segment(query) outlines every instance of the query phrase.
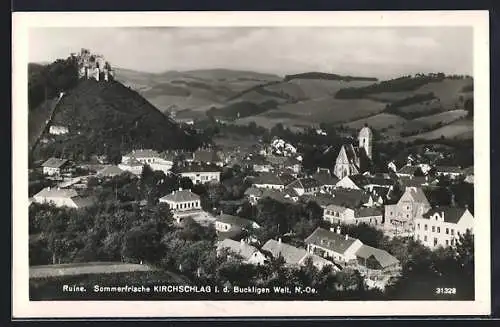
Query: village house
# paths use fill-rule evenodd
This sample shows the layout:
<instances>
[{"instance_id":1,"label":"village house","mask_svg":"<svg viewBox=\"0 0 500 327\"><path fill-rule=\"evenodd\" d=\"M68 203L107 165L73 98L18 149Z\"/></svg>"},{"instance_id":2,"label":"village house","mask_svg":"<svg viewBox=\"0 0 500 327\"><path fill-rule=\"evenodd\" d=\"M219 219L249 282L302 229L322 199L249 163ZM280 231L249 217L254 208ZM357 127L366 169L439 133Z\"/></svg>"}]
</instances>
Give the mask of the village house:
<instances>
[{"instance_id":1,"label":"village house","mask_svg":"<svg viewBox=\"0 0 500 327\"><path fill-rule=\"evenodd\" d=\"M334 263L317 255L307 252L307 250L295 247L291 245L282 242L281 237L277 240L270 239L266 242L262 248L262 252L268 252L272 257L276 259L280 257L284 259L285 265L290 266L302 266L306 265L308 260L312 260L313 265L318 269L322 269L326 266L330 266L337 270L339 270L335 267Z\"/></svg>"},{"instance_id":2,"label":"village house","mask_svg":"<svg viewBox=\"0 0 500 327\"><path fill-rule=\"evenodd\" d=\"M91 206L95 203L95 199L91 197L80 196L78 192L74 189L70 189L54 188L48 187L43 189L39 192L33 196L33 202L40 203L52 204L58 207L64 207L75 208L77 209L86 207Z\"/></svg>"},{"instance_id":3,"label":"village house","mask_svg":"<svg viewBox=\"0 0 500 327\"><path fill-rule=\"evenodd\" d=\"M234 254L240 257L244 263L258 265L263 265L268 262L268 258L260 251L255 247L247 243L243 240L237 241L227 238L218 243L217 248L217 254L221 255L225 250L229 252L229 255Z\"/></svg>"},{"instance_id":4,"label":"village house","mask_svg":"<svg viewBox=\"0 0 500 327\"><path fill-rule=\"evenodd\" d=\"M323 192L329 193L333 191L336 185L339 181L339 180L335 175L331 174L330 170L328 169L322 168L318 168L316 173L312 175L312 178L316 180L319 184L320 186L320 190Z\"/></svg>"},{"instance_id":5,"label":"village house","mask_svg":"<svg viewBox=\"0 0 500 327\"><path fill-rule=\"evenodd\" d=\"M414 229L414 222L415 218L420 217L431 208L429 201L421 188L415 187L407 187L404 193L396 204L385 205L385 224L387 228L391 230L396 234L402 233L405 234L412 234Z\"/></svg>"},{"instance_id":6,"label":"village house","mask_svg":"<svg viewBox=\"0 0 500 327\"><path fill-rule=\"evenodd\" d=\"M253 186L258 188L271 189L282 190L286 187L284 183L276 174L272 173L261 173L256 177L254 178L253 182Z\"/></svg>"},{"instance_id":7,"label":"village house","mask_svg":"<svg viewBox=\"0 0 500 327\"><path fill-rule=\"evenodd\" d=\"M312 178L299 178L287 186L287 188L293 189L298 195L299 196L306 194L312 195L313 194L319 193L321 184L316 180Z\"/></svg>"},{"instance_id":8,"label":"village house","mask_svg":"<svg viewBox=\"0 0 500 327\"><path fill-rule=\"evenodd\" d=\"M426 246L431 248L435 248L439 246L447 247L456 245L457 241L462 234L466 233L467 230L473 232L473 216L467 208L463 208L448 206L444 206L431 209L415 220L415 228L414 239L419 241Z\"/></svg>"},{"instance_id":9,"label":"village house","mask_svg":"<svg viewBox=\"0 0 500 327\"><path fill-rule=\"evenodd\" d=\"M244 193L244 194L248 200L248 202L252 205L256 205L259 200L262 196L263 190L256 187L251 187L247 189L246 189Z\"/></svg>"},{"instance_id":10,"label":"village house","mask_svg":"<svg viewBox=\"0 0 500 327\"><path fill-rule=\"evenodd\" d=\"M439 176L443 176L448 177L451 179L455 179L461 176L462 174L462 170L460 167L454 166L437 166L436 168L435 166L436 175Z\"/></svg>"},{"instance_id":11,"label":"village house","mask_svg":"<svg viewBox=\"0 0 500 327\"><path fill-rule=\"evenodd\" d=\"M49 128L49 134L54 135L63 135L69 133L69 129L67 127L58 125L51 125Z\"/></svg>"},{"instance_id":12,"label":"village house","mask_svg":"<svg viewBox=\"0 0 500 327\"><path fill-rule=\"evenodd\" d=\"M100 178L110 178L121 175L121 174L125 173L125 170L122 169L117 166L113 165L110 165L97 172L96 176Z\"/></svg>"},{"instance_id":13,"label":"village house","mask_svg":"<svg viewBox=\"0 0 500 327\"><path fill-rule=\"evenodd\" d=\"M339 227L338 226L334 232L333 229L329 231L322 228L318 227L312 234L305 239L305 243L307 244L307 251L320 256L324 258L333 260L339 263L346 264L356 259L356 253L363 244L360 240L346 235L342 235Z\"/></svg>"},{"instance_id":14,"label":"village house","mask_svg":"<svg viewBox=\"0 0 500 327\"><path fill-rule=\"evenodd\" d=\"M164 196L159 199L159 203L168 205L168 206L172 212L174 219L176 219L177 223L181 223L184 218L194 214L198 213L202 210L201 207L200 197L196 194L188 190L184 190L180 187L178 191L172 191L171 193Z\"/></svg>"},{"instance_id":15,"label":"village house","mask_svg":"<svg viewBox=\"0 0 500 327\"><path fill-rule=\"evenodd\" d=\"M124 171L130 172L131 173L137 176L140 176L142 172L144 165L143 163L134 158L129 158L125 163L123 162L119 164L118 163L118 168Z\"/></svg>"},{"instance_id":16,"label":"village house","mask_svg":"<svg viewBox=\"0 0 500 327\"><path fill-rule=\"evenodd\" d=\"M356 208L354 209L334 204L330 204L324 209L323 218L324 220L329 222L332 224L357 224L364 223L375 227L383 225L383 213L381 209L375 208Z\"/></svg>"},{"instance_id":17,"label":"village house","mask_svg":"<svg viewBox=\"0 0 500 327\"><path fill-rule=\"evenodd\" d=\"M158 171L162 171L166 174L169 174L174 162L173 156L169 155L161 154L156 151L149 149L142 149L140 150L134 150L126 155L122 156L122 164L126 165L135 160L139 162L143 165L149 165L152 170Z\"/></svg>"},{"instance_id":18,"label":"village house","mask_svg":"<svg viewBox=\"0 0 500 327\"><path fill-rule=\"evenodd\" d=\"M253 171L260 173L263 172L270 172L274 169L271 163L267 161L264 157L259 156L255 156L250 159L248 164L252 166Z\"/></svg>"},{"instance_id":19,"label":"village house","mask_svg":"<svg viewBox=\"0 0 500 327\"><path fill-rule=\"evenodd\" d=\"M340 189L335 189L332 194L333 198L333 203L339 205L351 208L359 208L365 206L369 207L374 205L374 201L372 195L362 190Z\"/></svg>"},{"instance_id":20,"label":"village house","mask_svg":"<svg viewBox=\"0 0 500 327\"><path fill-rule=\"evenodd\" d=\"M400 275L401 271L401 265L399 260L386 251L363 244L356 253L357 262L356 263L356 268L364 278L365 284L370 288L378 288L384 290L391 278Z\"/></svg>"},{"instance_id":21,"label":"village house","mask_svg":"<svg viewBox=\"0 0 500 327\"><path fill-rule=\"evenodd\" d=\"M244 218L236 216L221 213L221 215L216 218L215 223L215 227L219 241L228 238L235 240L240 240L243 238L253 240L252 231L261 227L255 222L251 220Z\"/></svg>"},{"instance_id":22,"label":"village house","mask_svg":"<svg viewBox=\"0 0 500 327\"><path fill-rule=\"evenodd\" d=\"M303 203L314 202L324 210L328 205L335 203L334 197L330 194L326 193L317 193L319 194L311 195L305 194L300 197L300 201Z\"/></svg>"},{"instance_id":23,"label":"village house","mask_svg":"<svg viewBox=\"0 0 500 327\"><path fill-rule=\"evenodd\" d=\"M215 183L219 183L221 174L220 167L213 165L199 165L194 164L185 166L179 168L179 172L180 176L191 179L192 183L196 185L198 184Z\"/></svg>"},{"instance_id":24,"label":"village house","mask_svg":"<svg viewBox=\"0 0 500 327\"><path fill-rule=\"evenodd\" d=\"M44 175L51 176L58 176L62 174L69 169L69 161L66 159L61 159L52 157L45 161L42 165L42 170Z\"/></svg>"},{"instance_id":25,"label":"village house","mask_svg":"<svg viewBox=\"0 0 500 327\"><path fill-rule=\"evenodd\" d=\"M213 165L221 167L223 167L225 163L221 153L211 149L200 149L196 151L195 151L193 155L193 162L204 165Z\"/></svg>"}]
</instances>

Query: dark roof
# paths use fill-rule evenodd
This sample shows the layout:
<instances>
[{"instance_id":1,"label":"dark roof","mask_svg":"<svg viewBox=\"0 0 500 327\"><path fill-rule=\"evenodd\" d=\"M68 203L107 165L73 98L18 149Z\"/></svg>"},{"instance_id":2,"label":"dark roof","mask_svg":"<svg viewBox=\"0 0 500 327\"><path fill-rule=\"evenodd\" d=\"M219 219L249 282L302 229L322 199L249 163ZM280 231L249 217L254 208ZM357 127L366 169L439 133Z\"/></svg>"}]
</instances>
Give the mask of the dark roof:
<instances>
[{"instance_id":1,"label":"dark roof","mask_svg":"<svg viewBox=\"0 0 500 327\"><path fill-rule=\"evenodd\" d=\"M382 216L383 214L382 210L378 209L380 208L367 207L363 207L363 208L356 209L354 212L356 218L357 217L361 218L363 217Z\"/></svg>"},{"instance_id":2,"label":"dark roof","mask_svg":"<svg viewBox=\"0 0 500 327\"><path fill-rule=\"evenodd\" d=\"M412 186L416 187L420 187L425 184L428 183L428 179L424 176L414 176L410 178L401 178L400 181L402 186L405 187L412 187Z\"/></svg>"},{"instance_id":3,"label":"dark roof","mask_svg":"<svg viewBox=\"0 0 500 327\"><path fill-rule=\"evenodd\" d=\"M336 176L329 173L330 172L323 171L319 171L321 172L316 172L312 177L322 185L335 185L339 180Z\"/></svg>"},{"instance_id":4,"label":"dark roof","mask_svg":"<svg viewBox=\"0 0 500 327\"><path fill-rule=\"evenodd\" d=\"M386 198L389 192L389 188L377 186L373 187L373 189L375 194L384 198Z\"/></svg>"},{"instance_id":5,"label":"dark roof","mask_svg":"<svg viewBox=\"0 0 500 327\"><path fill-rule=\"evenodd\" d=\"M283 185L287 185L291 183L296 180L296 177L288 173L283 173L279 175L280 180L285 184Z\"/></svg>"},{"instance_id":6,"label":"dark roof","mask_svg":"<svg viewBox=\"0 0 500 327\"><path fill-rule=\"evenodd\" d=\"M348 237L347 240L345 235L339 234L326 230L322 228L318 227L312 234L305 239L305 243L310 244L314 244L322 247L328 249L332 250L338 253L344 253L357 239L352 237Z\"/></svg>"},{"instance_id":7,"label":"dark roof","mask_svg":"<svg viewBox=\"0 0 500 327\"><path fill-rule=\"evenodd\" d=\"M390 266L399 264L399 260L386 251L363 244L360 248L356 253L356 256L362 258L367 259L372 257L380 264L382 268L390 267Z\"/></svg>"},{"instance_id":8,"label":"dark roof","mask_svg":"<svg viewBox=\"0 0 500 327\"><path fill-rule=\"evenodd\" d=\"M380 176L372 176L374 177L369 177L367 178L368 182L367 184L371 184L381 186L391 186L395 184L395 180L389 178L385 178Z\"/></svg>"},{"instance_id":9,"label":"dark roof","mask_svg":"<svg viewBox=\"0 0 500 327\"><path fill-rule=\"evenodd\" d=\"M237 227L232 227L229 231L223 232L217 232L217 236L218 240L223 241L221 240L228 239L239 240L243 237L245 233L241 228Z\"/></svg>"},{"instance_id":10,"label":"dark roof","mask_svg":"<svg viewBox=\"0 0 500 327\"><path fill-rule=\"evenodd\" d=\"M223 214L216 218L217 221L229 224L233 226L236 226L243 229L251 227L254 223L254 221L244 218L236 216L225 214Z\"/></svg>"},{"instance_id":11,"label":"dark roof","mask_svg":"<svg viewBox=\"0 0 500 327\"><path fill-rule=\"evenodd\" d=\"M262 190L258 188L254 187L249 187L251 188L246 189L244 193L246 196L251 195L258 196L258 197L262 196Z\"/></svg>"},{"instance_id":12,"label":"dark roof","mask_svg":"<svg viewBox=\"0 0 500 327\"><path fill-rule=\"evenodd\" d=\"M183 173L194 172L220 172L220 167L213 165L203 165L191 164L193 165L188 165L181 167L179 167L179 172Z\"/></svg>"},{"instance_id":13,"label":"dark roof","mask_svg":"<svg viewBox=\"0 0 500 327\"><path fill-rule=\"evenodd\" d=\"M215 163L222 162L221 158L217 152L213 150L198 150L194 152L194 161L206 163Z\"/></svg>"},{"instance_id":14,"label":"dark roof","mask_svg":"<svg viewBox=\"0 0 500 327\"><path fill-rule=\"evenodd\" d=\"M344 190L336 189L334 192L333 204L334 204L351 208L356 208L363 204L367 202L370 196L364 192L360 190Z\"/></svg>"},{"instance_id":15,"label":"dark roof","mask_svg":"<svg viewBox=\"0 0 500 327\"><path fill-rule=\"evenodd\" d=\"M169 201L180 202L195 201L201 199L198 195L194 193L189 190L178 190L180 191L175 191L162 197L160 200Z\"/></svg>"},{"instance_id":16,"label":"dark roof","mask_svg":"<svg viewBox=\"0 0 500 327\"><path fill-rule=\"evenodd\" d=\"M354 184L361 188L369 184L370 181L368 177L360 174L356 174L358 175L352 175L347 177L354 183Z\"/></svg>"},{"instance_id":17,"label":"dark roof","mask_svg":"<svg viewBox=\"0 0 500 327\"><path fill-rule=\"evenodd\" d=\"M318 181L312 178L301 178L296 180L287 186L290 188L298 188L307 189L315 187L319 187L320 185Z\"/></svg>"},{"instance_id":18,"label":"dark roof","mask_svg":"<svg viewBox=\"0 0 500 327\"><path fill-rule=\"evenodd\" d=\"M467 208L454 207L446 206L442 206L434 208L431 209L423 215L423 217L428 219L429 218L436 213L440 214L444 213L444 221L450 223L457 223L464 214L466 212Z\"/></svg>"},{"instance_id":19,"label":"dark roof","mask_svg":"<svg viewBox=\"0 0 500 327\"><path fill-rule=\"evenodd\" d=\"M264 173L260 173L254 180L254 184L263 184L280 185L284 185L283 181L275 174L274 173L262 172Z\"/></svg>"},{"instance_id":20,"label":"dark roof","mask_svg":"<svg viewBox=\"0 0 500 327\"><path fill-rule=\"evenodd\" d=\"M286 194L277 190L264 189L262 193L262 198L269 198L279 202L286 203L295 203L289 198L285 197Z\"/></svg>"},{"instance_id":21,"label":"dark roof","mask_svg":"<svg viewBox=\"0 0 500 327\"><path fill-rule=\"evenodd\" d=\"M56 168L60 168L68 162L68 160L66 159L61 159L52 157L50 158L42 164L42 167Z\"/></svg>"},{"instance_id":22,"label":"dark roof","mask_svg":"<svg viewBox=\"0 0 500 327\"><path fill-rule=\"evenodd\" d=\"M292 188L286 188L281 192L284 193L284 196L294 197L298 197L299 196L297 192Z\"/></svg>"},{"instance_id":23,"label":"dark roof","mask_svg":"<svg viewBox=\"0 0 500 327\"><path fill-rule=\"evenodd\" d=\"M348 161L353 164L355 164L359 156L358 157L358 152L356 148L351 144L346 144L342 146L344 147L347 157Z\"/></svg>"},{"instance_id":24,"label":"dark roof","mask_svg":"<svg viewBox=\"0 0 500 327\"><path fill-rule=\"evenodd\" d=\"M437 166L436 169L437 172L448 173L458 173L456 174L462 173L462 169L460 167L456 166Z\"/></svg>"},{"instance_id":25,"label":"dark roof","mask_svg":"<svg viewBox=\"0 0 500 327\"><path fill-rule=\"evenodd\" d=\"M319 193L315 195L305 195L301 196L301 200L306 203L311 201L316 203L321 207L329 205L334 203L334 197L328 194Z\"/></svg>"}]
</instances>

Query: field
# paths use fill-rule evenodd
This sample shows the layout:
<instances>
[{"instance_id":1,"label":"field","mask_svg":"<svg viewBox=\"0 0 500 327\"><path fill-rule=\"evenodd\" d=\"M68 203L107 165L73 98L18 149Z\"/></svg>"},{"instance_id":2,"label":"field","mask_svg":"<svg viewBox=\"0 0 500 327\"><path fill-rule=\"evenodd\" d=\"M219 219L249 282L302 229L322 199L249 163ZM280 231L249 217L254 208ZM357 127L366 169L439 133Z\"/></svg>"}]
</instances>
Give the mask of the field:
<instances>
[{"instance_id":1,"label":"field","mask_svg":"<svg viewBox=\"0 0 500 327\"><path fill-rule=\"evenodd\" d=\"M29 270L30 278L42 278L60 276L69 276L82 275L95 274L118 273L140 271L151 271L155 269L147 265L135 264L116 262L91 262L89 263L60 264L56 265L31 266Z\"/></svg>"},{"instance_id":2,"label":"field","mask_svg":"<svg viewBox=\"0 0 500 327\"><path fill-rule=\"evenodd\" d=\"M450 124L434 130L424 133L416 135L403 138L404 141L412 141L416 139L427 139L429 140L441 138L442 136L447 139L455 139L453 138L462 139L473 139L473 121L468 119L461 119L457 121Z\"/></svg>"},{"instance_id":3,"label":"field","mask_svg":"<svg viewBox=\"0 0 500 327\"><path fill-rule=\"evenodd\" d=\"M382 113L369 117L361 119L346 124L344 125L350 128L359 129L363 127L366 122L371 128L377 129L381 129L388 128L391 126L397 126L402 125L406 123L406 119L403 118L397 115L390 114L386 113Z\"/></svg>"},{"instance_id":4,"label":"field","mask_svg":"<svg viewBox=\"0 0 500 327\"><path fill-rule=\"evenodd\" d=\"M312 99L327 96L334 96L337 91L342 88L349 87L361 87L369 85L374 82L368 81L349 81L351 82L332 80L306 79L293 79L288 82L290 84L294 84L300 87L303 93L307 98Z\"/></svg>"}]
</instances>

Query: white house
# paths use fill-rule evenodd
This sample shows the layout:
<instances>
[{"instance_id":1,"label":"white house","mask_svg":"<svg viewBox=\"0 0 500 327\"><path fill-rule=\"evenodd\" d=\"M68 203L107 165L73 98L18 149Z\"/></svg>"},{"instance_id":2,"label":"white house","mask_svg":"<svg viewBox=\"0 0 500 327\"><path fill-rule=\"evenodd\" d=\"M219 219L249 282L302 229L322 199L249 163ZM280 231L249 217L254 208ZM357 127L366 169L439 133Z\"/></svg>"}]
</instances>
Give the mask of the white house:
<instances>
[{"instance_id":1,"label":"white house","mask_svg":"<svg viewBox=\"0 0 500 327\"><path fill-rule=\"evenodd\" d=\"M137 176L140 176L142 172L144 165L144 164L134 158L133 158L126 160L126 163L121 162L123 163L118 164L118 168L124 171L127 171Z\"/></svg>"},{"instance_id":2,"label":"white house","mask_svg":"<svg viewBox=\"0 0 500 327\"><path fill-rule=\"evenodd\" d=\"M168 205L178 223L180 223L183 217L187 216L187 215L196 213L201 211L200 197L196 194L188 190L183 190L181 187L178 191L174 191L166 195L159 199L159 202Z\"/></svg>"},{"instance_id":3,"label":"white house","mask_svg":"<svg viewBox=\"0 0 500 327\"><path fill-rule=\"evenodd\" d=\"M459 236L469 230L473 233L473 216L467 208L448 207L439 207L431 209L423 215L415 220L415 226L414 239L420 241L425 245L431 248L441 246L445 247L450 246L454 246L459 238Z\"/></svg>"},{"instance_id":4,"label":"white house","mask_svg":"<svg viewBox=\"0 0 500 327\"><path fill-rule=\"evenodd\" d=\"M173 158L168 157L164 155L161 155L156 151L149 149L142 149L140 150L134 150L126 155L122 156L122 164L127 164L135 159L143 165L149 165L153 170L158 171L162 171L166 174L168 174L173 165Z\"/></svg>"},{"instance_id":5,"label":"white house","mask_svg":"<svg viewBox=\"0 0 500 327\"><path fill-rule=\"evenodd\" d=\"M45 161L42 165L43 174L49 176L60 175L64 169L68 166L69 161L66 159L61 159L52 157Z\"/></svg>"},{"instance_id":6,"label":"white house","mask_svg":"<svg viewBox=\"0 0 500 327\"><path fill-rule=\"evenodd\" d=\"M63 135L69 133L69 131L67 127L63 126L55 125L51 125L49 129L49 133L53 135Z\"/></svg>"},{"instance_id":7,"label":"white house","mask_svg":"<svg viewBox=\"0 0 500 327\"><path fill-rule=\"evenodd\" d=\"M308 252L318 255L324 258L330 258L336 262L342 263L346 263L357 259L356 253L360 248L363 245L361 241L347 235L341 235L339 226L335 231L329 231L322 228L318 227L312 234L305 239L305 244L306 242Z\"/></svg>"},{"instance_id":8,"label":"white house","mask_svg":"<svg viewBox=\"0 0 500 327\"><path fill-rule=\"evenodd\" d=\"M323 215L323 219L333 224L358 224L363 223L374 226L379 226L383 224L383 214L382 210L375 208L359 208L353 209L346 207L334 204L329 204L324 210Z\"/></svg>"},{"instance_id":9,"label":"white house","mask_svg":"<svg viewBox=\"0 0 500 327\"><path fill-rule=\"evenodd\" d=\"M240 229L242 230L257 229L261 227L255 222L251 220L244 218L236 216L224 214L222 214L215 220L215 227L216 231L221 232L227 232L233 229Z\"/></svg>"},{"instance_id":10,"label":"white house","mask_svg":"<svg viewBox=\"0 0 500 327\"><path fill-rule=\"evenodd\" d=\"M298 196L315 194L320 192L321 188L321 184L316 180L312 178L299 178L294 181L287 186L287 188L293 189L297 194Z\"/></svg>"},{"instance_id":11,"label":"white house","mask_svg":"<svg viewBox=\"0 0 500 327\"><path fill-rule=\"evenodd\" d=\"M219 167L212 165L193 165L195 164L179 168L181 177L189 178L195 184L218 183L220 182L220 177L221 173Z\"/></svg>"},{"instance_id":12,"label":"white house","mask_svg":"<svg viewBox=\"0 0 500 327\"><path fill-rule=\"evenodd\" d=\"M54 188L48 187L43 189L39 192L33 196L33 202L40 203L52 204L58 207L81 208L93 205L95 203L95 199L91 197L85 197L79 196L78 192L74 189L70 189Z\"/></svg>"},{"instance_id":13,"label":"white house","mask_svg":"<svg viewBox=\"0 0 500 327\"><path fill-rule=\"evenodd\" d=\"M230 254L233 253L241 257L243 262L256 265L262 265L266 263L268 259L264 254L255 247L247 243L243 240L237 241L230 239L225 239L218 243L217 248L217 254L219 255L225 250L229 250Z\"/></svg>"},{"instance_id":14,"label":"white house","mask_svg":"<svg viewBox=\"0 0 500 327\"><path fill-rule=\"evenodd\" d=\"M276 174L270 173L262 173L254 179L253 184L254 187L259 188L267 189L282 190L286 187L283 181Z\"/></svg>"}]
</instances>

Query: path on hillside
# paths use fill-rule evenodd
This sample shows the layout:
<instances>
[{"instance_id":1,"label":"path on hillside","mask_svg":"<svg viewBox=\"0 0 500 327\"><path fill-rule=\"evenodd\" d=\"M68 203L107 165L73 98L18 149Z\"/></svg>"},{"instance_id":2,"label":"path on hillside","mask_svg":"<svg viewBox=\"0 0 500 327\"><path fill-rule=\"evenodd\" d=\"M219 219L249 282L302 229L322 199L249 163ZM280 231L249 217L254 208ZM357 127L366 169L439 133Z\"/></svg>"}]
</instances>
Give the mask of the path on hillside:
<instances>
[{"instance_id":1,"label":"path on hillside","mask_svg":"<svg viewBox=\"0 0 500 327\"><path fill-rule=\"evenodd\" d=\"M31 152L36 146L40 140L42 136L47 130L51 124L53 118L55 114L57 108L60 102L64 96L64 93L61 93L59 97L57 98L54 103L48 105L51 107L48 116L43 123L40 124L40 126L39 130L34 133L33 141L30 147L29 151ZM46 100L49 101L53 101L55 100Z\"/></svg>"}]
</instances>

